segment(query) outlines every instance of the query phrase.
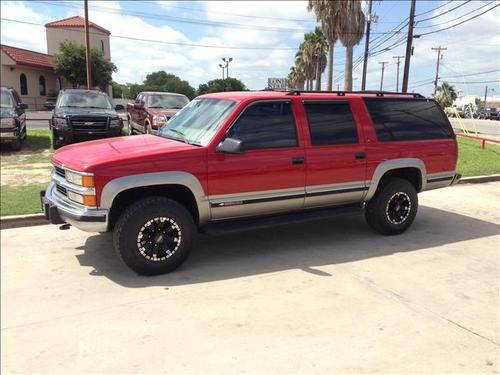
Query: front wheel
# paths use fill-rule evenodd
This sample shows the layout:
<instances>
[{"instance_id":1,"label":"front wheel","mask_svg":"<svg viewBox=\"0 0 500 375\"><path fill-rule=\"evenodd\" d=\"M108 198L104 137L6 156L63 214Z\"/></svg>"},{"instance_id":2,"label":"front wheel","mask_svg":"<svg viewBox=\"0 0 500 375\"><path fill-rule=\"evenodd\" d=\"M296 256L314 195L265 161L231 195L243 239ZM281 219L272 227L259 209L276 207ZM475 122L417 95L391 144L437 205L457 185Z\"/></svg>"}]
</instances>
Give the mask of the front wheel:
<instances>
[{"instance_id":1,"label":"front wheel","mask_svg":"<svg viewBox=\"0 0 500 375\"><path fill-rule=\"evenodd\" d=\"M365 216L368 223L373 229L382 234L387 235L394 235L402 233L411 225L415 218L418 207L418 197L415 187L407 180L392 177L384 180L372 200L367 203L366 207Z\"/></svg>"},{"instance_id":2,"label":"front wheel","mask_svg":"<svg viewBox=\"0 0 500 375\"><path fill-rule=\"evenodd\" d=\"M184 207L175 201L162 197L149 197L141 200L127 208L120 217L115 227L113 235L113 242L116 252L126 265L138 274L150 276L167 273L179 267L187 258L193 245L196 232L195 224L191 215Z\"/></svg>"}]
</instances>

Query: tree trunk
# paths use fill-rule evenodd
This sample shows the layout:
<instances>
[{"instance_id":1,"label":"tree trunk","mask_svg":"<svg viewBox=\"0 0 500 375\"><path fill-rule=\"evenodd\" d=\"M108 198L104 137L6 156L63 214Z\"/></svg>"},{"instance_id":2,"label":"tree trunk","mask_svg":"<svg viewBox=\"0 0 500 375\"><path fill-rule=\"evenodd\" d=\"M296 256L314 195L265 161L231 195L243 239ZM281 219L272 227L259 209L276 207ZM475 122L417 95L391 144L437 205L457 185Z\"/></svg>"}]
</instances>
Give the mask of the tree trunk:
<instances>
[{"instance_id":1,"label":"tree trunk","mask_svg":"<svg viewBox=\"0 0 500 375\"><path fill-rule=\"evenodd\" d=\"M321 64L323 48L321 47L317 56L316 57L316 77L315 75L316 85L315 90L318 91L322 90L321 89Z\"/></svg>"},{"instance_id":2,"label":"tree trunk","mask_svg":"<svg viewBox=\"0 0 500 375\"><path fill-rule=\"evenodd\" d=\"M352 79L353 57L353 46L347 46L346 49L345 71L345 75L344 90L347 91L352 91Z\"/></svg>"},{"instance_id":3,"label":"tree trunk","mask_svg":"<svg viewBox=\"0 0 500 375\"><path fill-rule=\"evenodd\" d=\"M329 47L328 64L328 74L327 89L328 91L332 91L333 81L333 70L334 50L334 46L332 43Z\"/></svg>"}]
</instances>

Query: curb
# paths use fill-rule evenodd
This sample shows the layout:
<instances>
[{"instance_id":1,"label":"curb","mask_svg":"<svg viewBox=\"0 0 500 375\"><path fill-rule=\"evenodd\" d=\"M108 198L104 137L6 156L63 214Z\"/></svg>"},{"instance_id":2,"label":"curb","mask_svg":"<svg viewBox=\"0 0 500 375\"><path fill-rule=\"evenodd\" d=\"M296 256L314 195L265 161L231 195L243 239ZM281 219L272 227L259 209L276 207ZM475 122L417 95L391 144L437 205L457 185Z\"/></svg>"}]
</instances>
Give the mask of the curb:
<instances>
[{"instance_id":1,"label":"curb","mask_svg":"<svg viewBox=\"0 0 500 375\"><path fill-rule=\"evenodd\" d=\"M481 176L465 177L461 178L458 182L458 184L477 183L482 183L500 181L500 174L497 174L493 175Z\"/></svg>"},{"instance_id":2,"label":"curb","mask_svg":"<svg viewBox=\"0 0 500 375\"><path fill-rule=\"evenodd\" d=\"M43 225L48 225L49 223L43 214L31 214L29 215L22 215L8 216L0 217L0 229L9 229L23 227ZM500 181L500 174L496 174L497 175L478 176L461 178L457 184L465 184L493 182Z\"/></svg>"},{"instance_id":3,"label":"curb","mask_svg":"<svg viewBox=\"0 0 500 375\"><path fill-rule=\"evenodd\" d=\"M8 216L0 217L0 229L7 229L23 227L31 226L44 225L49 223L43 214L31 214L29 215L20 215Z\"/></svg>"}]
</instances>

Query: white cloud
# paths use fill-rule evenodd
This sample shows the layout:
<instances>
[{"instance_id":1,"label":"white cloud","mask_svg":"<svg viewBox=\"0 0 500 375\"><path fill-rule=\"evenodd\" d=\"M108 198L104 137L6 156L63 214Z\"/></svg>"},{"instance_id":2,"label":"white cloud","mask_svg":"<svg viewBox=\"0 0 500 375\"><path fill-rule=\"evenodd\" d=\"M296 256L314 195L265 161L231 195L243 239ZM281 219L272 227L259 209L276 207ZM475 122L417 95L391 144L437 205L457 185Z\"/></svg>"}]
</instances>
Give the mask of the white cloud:
<instances>
[{"instance_id":1,"label":"white cloud","mask_svg":"<svg viewBox=\"0 0 500 375\"><path fill-rule=\"evenodd\" d=\"M46 38L45 31L40 26L23 24L6 21L2 21L0 27L1 43L44 53L47 51ZM1 1L1 17L7 19L20 20L35 23L45 23L49 21L48 17L35 12L30 9L25 2L11 1Z\"/></svg>"}]
</instances>

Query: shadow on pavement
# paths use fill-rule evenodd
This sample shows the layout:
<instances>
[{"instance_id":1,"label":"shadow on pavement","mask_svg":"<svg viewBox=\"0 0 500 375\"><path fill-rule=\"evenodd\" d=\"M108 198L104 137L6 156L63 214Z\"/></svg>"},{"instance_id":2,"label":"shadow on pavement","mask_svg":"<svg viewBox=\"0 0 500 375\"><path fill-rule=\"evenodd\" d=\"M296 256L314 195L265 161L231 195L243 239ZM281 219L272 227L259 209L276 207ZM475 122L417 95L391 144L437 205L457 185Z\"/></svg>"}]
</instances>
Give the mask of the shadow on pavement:
<instances>
[{"instance_id":1,"label":"shadow on pavement","mask_svg":"<svg viewBox=\"0 0 500 375\"><path fill-rule=\"evenodd\" d=\"M76 256L82 266L92 267L91 275L104 276L125 287L131 288L153 286L162 286L167 287L229 279L292 269L300 269L320 277L329 277L328 273L312 268L324 265L338 264L398 253L421 250L458 242L496 235L500 232L500 225L462 215L428 207L421 206L415 222L407 232L398 236L382 236L370 230L362 216L354 216L309 222L305 224L281 226L257 231L250 231L220 236L200 235L197 243L190 257L183 266L173 273L154 277L146 277L138 276L121 263L113 252L111 234L94 235L88 238L84 246L77 248L85 252Z\"/></svg>"}]
</instances>

